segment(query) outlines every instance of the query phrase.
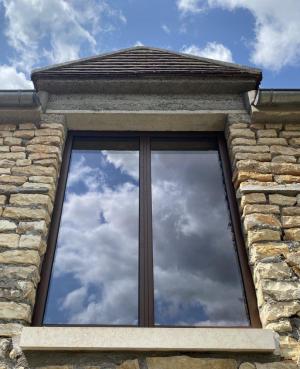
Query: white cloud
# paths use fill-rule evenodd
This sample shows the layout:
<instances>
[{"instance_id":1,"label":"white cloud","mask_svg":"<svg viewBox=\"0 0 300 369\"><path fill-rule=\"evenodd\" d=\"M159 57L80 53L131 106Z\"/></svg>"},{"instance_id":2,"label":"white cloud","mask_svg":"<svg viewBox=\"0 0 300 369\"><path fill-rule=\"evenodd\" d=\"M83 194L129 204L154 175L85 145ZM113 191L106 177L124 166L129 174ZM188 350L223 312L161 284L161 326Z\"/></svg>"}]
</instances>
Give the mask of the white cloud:
<instances>
[{"instance_id":1,"label":"white cloud","mask_svg":"<svg viewBox=\"0 0 300 369\"><path fill-rule=\"evenodd\" d=\"M135 42L134 46L144 46L144 44L140 41L139 40Z\"/></svg>"},{"instance_id":2,"label":"white cloud","mask_svg":"<svg viewBox=\"0 0 300 369\"><path fill-rule=\"evenodd\" d=\"M66 197L64 205L54 269L54 276L49 294L53 309L46 313L46 322L51 323L51 317L62 320L55 323L92 323L137 324L138 278L138 238L139 192L137 177L139 162L137 152L122 156L119 151L87 151L73 153ZM202 325L217 324L245 324L244 305L239 301L243 299L232 241L221 175L218 171L218 155L214 152L200 154L196 153L174 154L157 152L152 154L153 233L154 237L155 293L160 319L180 319L179 324L197 323ZM57 294L62 284L67 287L67 293ZM178 176L178 163L180 163L180 176Z\"/></svg>"},{"instance_id":3,"label":"white cloud","mask_svg":"<svg viewBox=\"0 0 300 369\"><path fill-rule=\"evenodd\" d=\"M297 65L300 61L300 4L299 0L287 0L285 1L279 0L203 0L178 0L177 5L179 10L184 14L189 13L196 13L207 8L219 7L230 11L241 8L249 11L255 19L255 39L252 44L251 59L253 63L266 68L277 71L287 65Z\"/></svg>"},{"instance_id":4,"label":"white cloud","mask_svg":"<svg viewBox=\"0 0 300 369\"><path fill-rule=\"evenodd\" d=\"M28 80L23 72L18 72L15 67L6 65L0 65L0 89L33 89L33 85L31 81Z\"/></svg>"},{"instance_id":5,"label":"white cloud","mask_svg":"<svg viewBox=\"0 0 300 369\"><path fill-rule=\"evenodd\" d=\"M200 12L202 9L199 5L199 0L177 0L177 6L180 11L184 13L184 14L189 12L196 13Z\"/></svg>"},{"instance_id":6,"label":"white cloud","mask_svg":"<svg viewBox=\"0 0 300 369\"><path fill-rule=\"evenodd\" d=\"M170 28L165 24L164 23L161 27L163 31L167 34L170 34L171 32Z\"/></svg>"},{"instance_id":7,"label":"white cloud","mask_svg":"<svg viewBox=\"0 0 300 369\"><path fill-rule=\"evenodd\" d=\"M98 1L94 0L88 0L84 2L77 0L45 0L41 1L33 0L0 0L4 7L7 26L5 32L10 46L16 51L16 55L13 61L14 65L24 71L30 71L33 65L37 65L43 60L47 63L61 62L78 58L81 49L94 53L100 46L97 44L99 33L112 30L114 22L123 23L127 21L121 12L110 7L105 0Z\"/></svg>"},{"instance_id":8,"label":"white cloud","mask_svg":"<svg viewBox=\"0 0 300 369\"><path fill-rule=\"evenodd\" d=\"M182 52L194 55L223 61L228 62L233 62L232 54L230 50L225 46L222 44L214 42L208 42L204 48L199 48L199 47L195 45L187 46L182 49Z\"/></svg>"}]
</instances>

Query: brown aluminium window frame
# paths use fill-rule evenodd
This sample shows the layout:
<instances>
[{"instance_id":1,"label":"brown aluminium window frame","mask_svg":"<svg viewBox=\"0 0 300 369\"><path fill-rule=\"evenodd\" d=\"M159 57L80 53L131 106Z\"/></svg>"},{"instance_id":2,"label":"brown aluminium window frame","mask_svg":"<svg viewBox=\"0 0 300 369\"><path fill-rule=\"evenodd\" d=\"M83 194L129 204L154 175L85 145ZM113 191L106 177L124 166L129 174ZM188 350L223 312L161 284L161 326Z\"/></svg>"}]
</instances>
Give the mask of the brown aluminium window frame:
<instances>
[{"instance_id":1,"label":"brown aluminium window frame","mask_svg":"<svg viewBox=\"0 0 300 369\"><path fill-rule=\"evenodd\" d=\"M65 147L50 229L47 250L43 262L41 273L41 280L38 287L33 319L33 326L43 326L43 320L54 259L67 179L74 138L110 139L115 138L134 138L139 139L139 153L140 157L139 164L140 177L139 182L139 267L139 327L160 327L154 325L153 251L152 228L151 170L151 139L174 139L186 142L197 139L202 142L209 143L213 142L219 153L225 190L228 202L232 227L235 239L236 250L240 269L249 317L250 328L260 328L261 324L258 311L255 290L241 228L240 216L232 183L232 173L226 145L226 141L222 132L209 133L203 132L179 132L175 133L165 132L109 132L69 131ZM97 324L88 326L106 326ZM76 326L74 323L67 326Z\"/></svg>"}]
</instances>

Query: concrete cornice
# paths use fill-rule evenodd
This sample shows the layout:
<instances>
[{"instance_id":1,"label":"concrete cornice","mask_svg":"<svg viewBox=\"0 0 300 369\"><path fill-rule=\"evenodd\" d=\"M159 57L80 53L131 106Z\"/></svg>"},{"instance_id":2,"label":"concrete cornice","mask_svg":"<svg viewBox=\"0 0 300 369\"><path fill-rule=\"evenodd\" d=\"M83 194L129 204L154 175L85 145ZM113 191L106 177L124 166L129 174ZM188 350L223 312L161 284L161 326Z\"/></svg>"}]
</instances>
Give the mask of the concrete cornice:
<instances>
[{"instance_id":1,"label":"concrete cornice","mask_svg":"<svg viewBox=\"0 0 300 369\"><path fill-rule=\"evenodd\" d=\"M253 122L260 123L264 123L268 122L273 123L291 123L300 121L300 89L263 89L250 91L245 95L245 101L251 115Z\"/></svg>"}]
</instances>

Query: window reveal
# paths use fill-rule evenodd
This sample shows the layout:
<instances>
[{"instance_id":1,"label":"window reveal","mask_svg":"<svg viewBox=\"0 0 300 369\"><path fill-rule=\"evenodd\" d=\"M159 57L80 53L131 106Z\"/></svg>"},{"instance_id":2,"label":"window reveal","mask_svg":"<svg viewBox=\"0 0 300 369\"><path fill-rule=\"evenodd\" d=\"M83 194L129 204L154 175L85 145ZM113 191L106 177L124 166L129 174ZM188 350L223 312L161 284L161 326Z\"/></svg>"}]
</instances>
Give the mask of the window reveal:
<instances>
[{"instance_id":1,"label":"window reveal","mask_svg":"<svg viewBox=\"0 0 300 369\"><path fill-rule=\"evenodd\" d=\"M116 136L108 134L94 136L70 134L69 141L70 163L65 178L65 196L57 205L61 215L57 222L57 240L52 248L52 256L46 255L45 264L52 263L52 272L43 276L39 289L40 298L35 312L35 324L165 326L259 326L253 302L253 290L249 292L249 281L245 275L245 263L241 265L245 289L243 285L235 245L235 240L223 181L220 157L224 156L224 146L220 146L223 139L216 135L154 134L137 134ZM248 305L244 297L246 291Z\"/></svg>"}]
</instances>

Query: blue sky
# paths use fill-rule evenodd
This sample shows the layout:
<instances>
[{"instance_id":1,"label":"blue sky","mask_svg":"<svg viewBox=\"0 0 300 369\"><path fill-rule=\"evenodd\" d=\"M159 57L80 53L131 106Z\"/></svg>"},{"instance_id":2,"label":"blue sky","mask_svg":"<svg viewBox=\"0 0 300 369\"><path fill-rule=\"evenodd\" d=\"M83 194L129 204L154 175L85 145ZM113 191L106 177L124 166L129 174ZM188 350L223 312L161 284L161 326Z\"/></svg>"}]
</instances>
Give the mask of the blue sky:
<instances>
[{"instance_id":1,"label":"blue sky","mask_svg":"<svg viewBox=\"0 0 300 369\"><path fill-rule=\"evenodd\" d=\"M124 48L139 44L170 49L261 68L264 76L262 88L300 88L300 0L294 0L127 0L0 0L0 89L31 88L30 71L34 68Z\"/></svg>"}]
</instances>

